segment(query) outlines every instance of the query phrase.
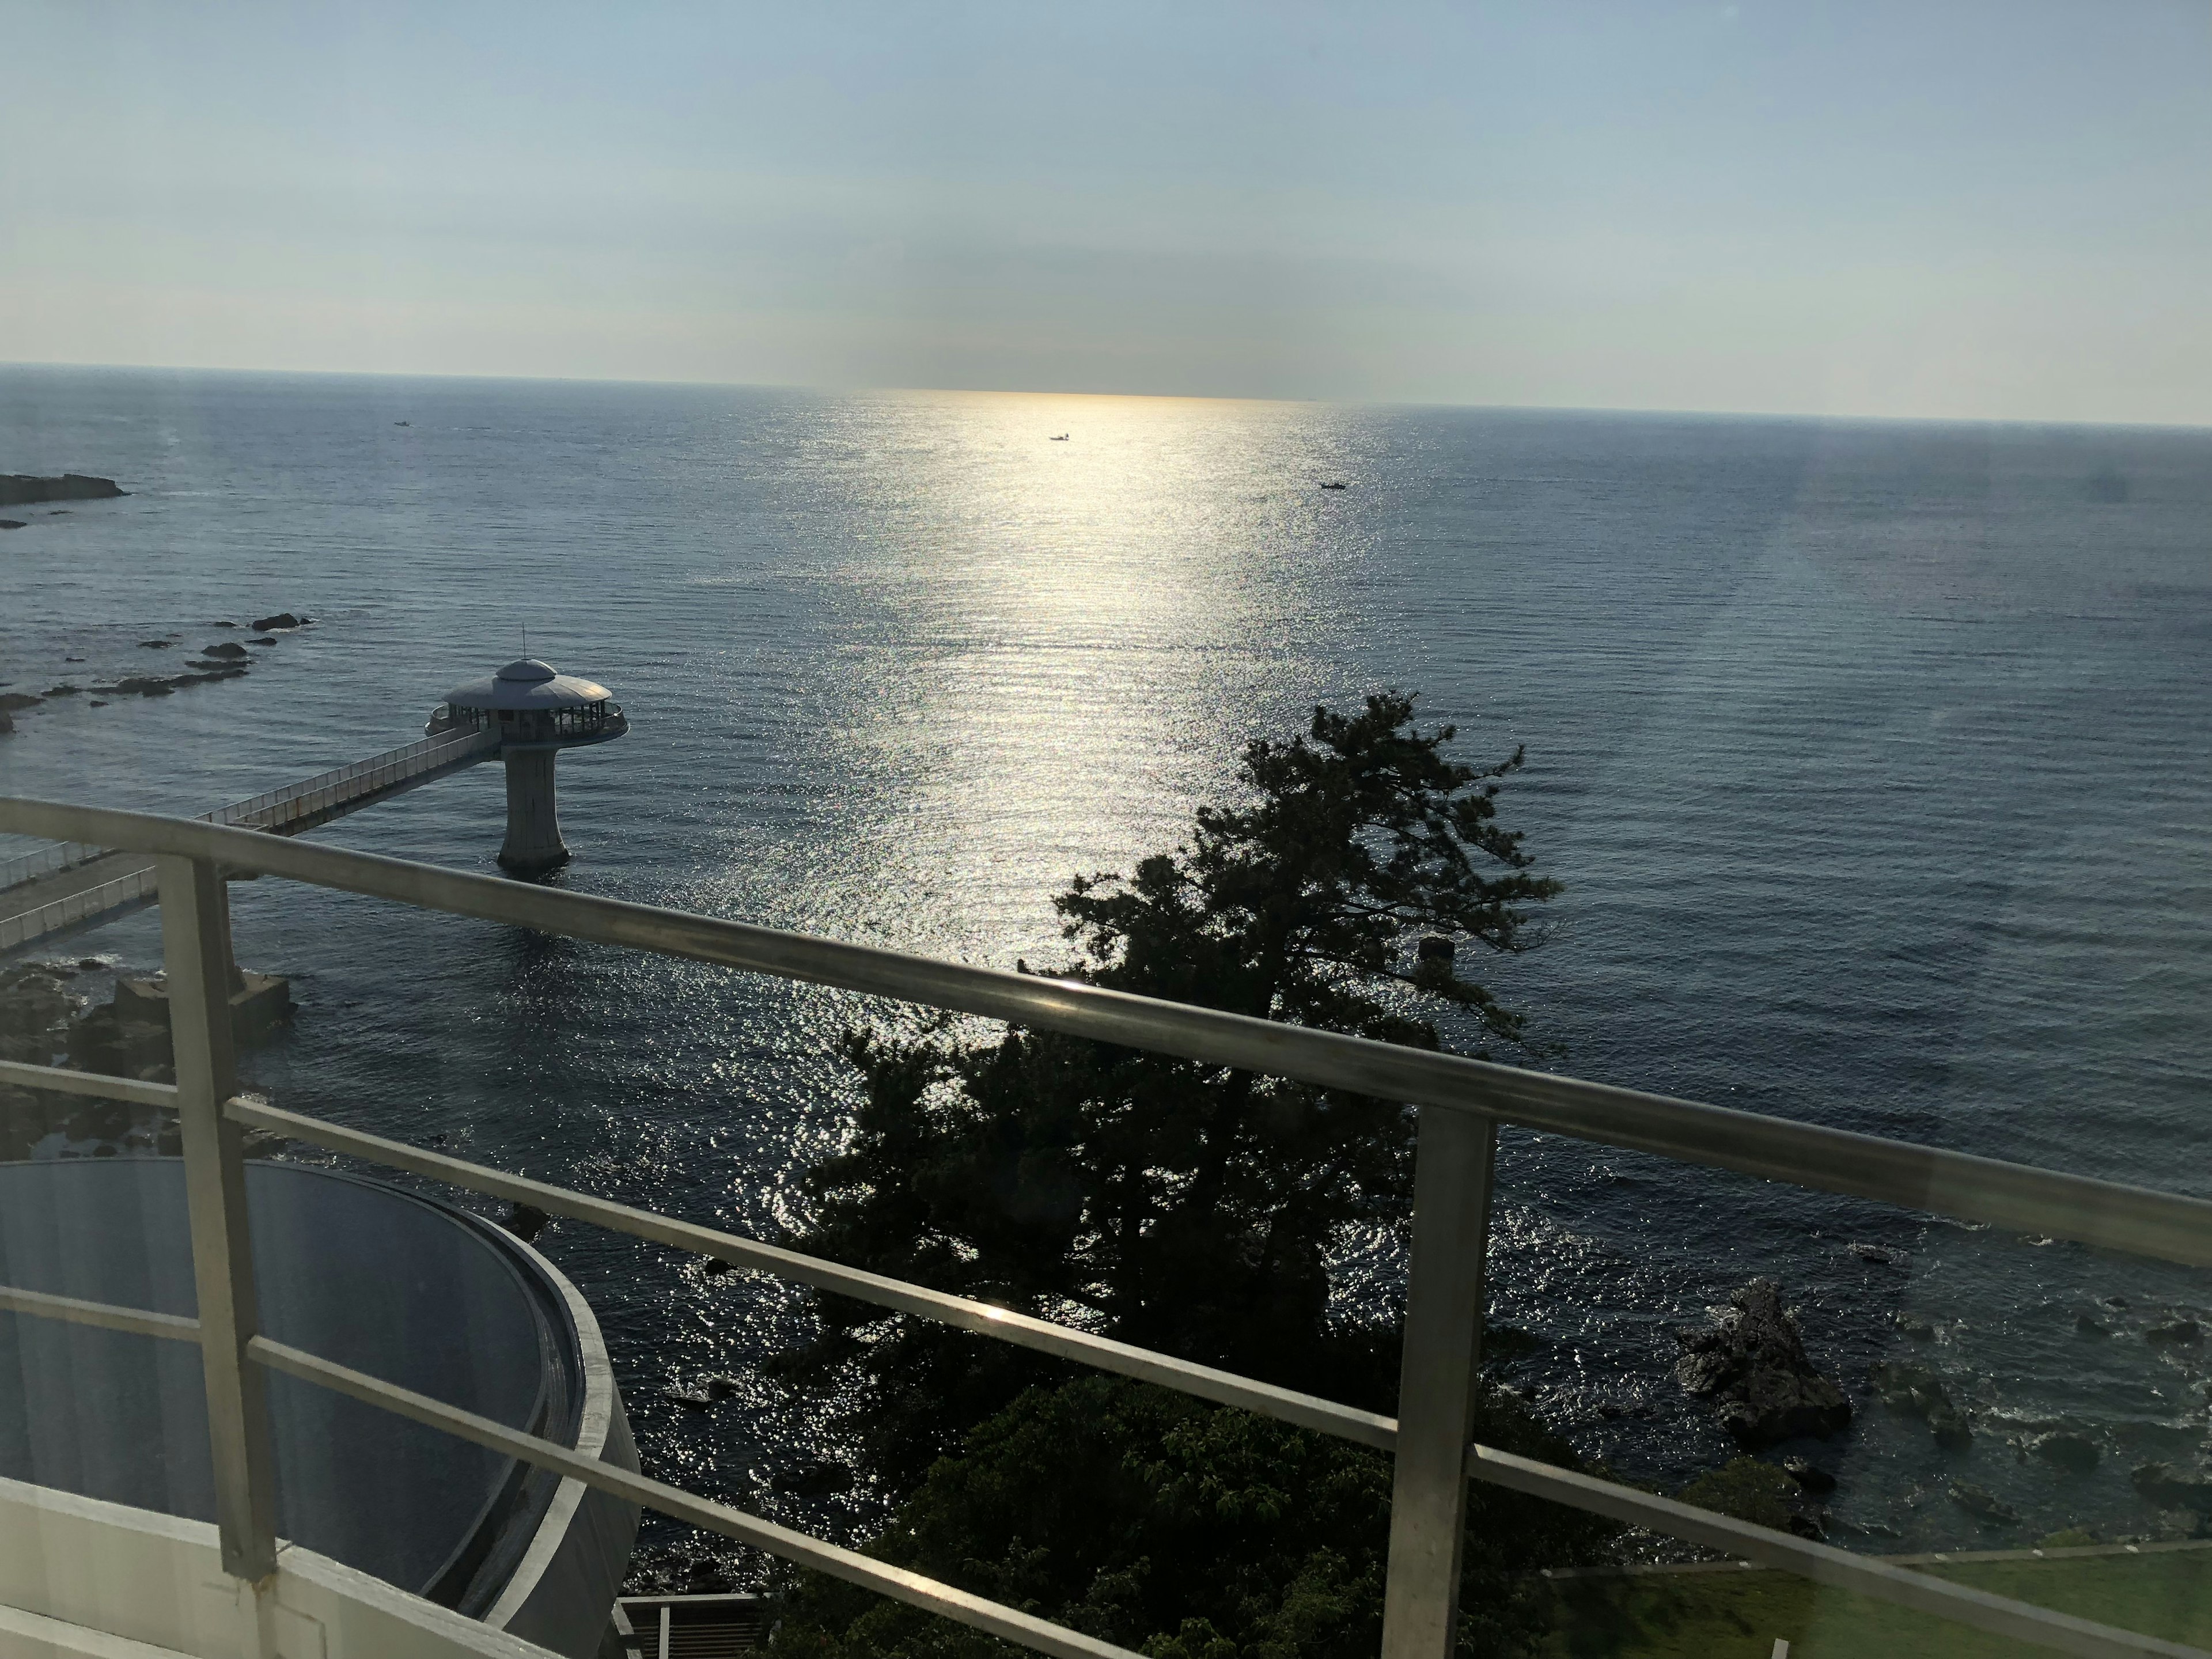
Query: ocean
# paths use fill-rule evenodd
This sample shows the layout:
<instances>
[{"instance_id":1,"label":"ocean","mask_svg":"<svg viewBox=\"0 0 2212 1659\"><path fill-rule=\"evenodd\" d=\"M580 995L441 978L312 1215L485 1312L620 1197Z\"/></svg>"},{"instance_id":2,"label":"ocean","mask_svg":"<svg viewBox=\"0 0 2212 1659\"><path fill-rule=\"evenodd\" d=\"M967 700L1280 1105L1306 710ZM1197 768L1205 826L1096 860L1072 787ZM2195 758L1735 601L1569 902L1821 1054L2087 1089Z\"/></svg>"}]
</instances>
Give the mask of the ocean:
<instances>
[{"instance_id":1,"label":"ocean","mask_svg":"<svg viewBox=\"0 0 2212 1659\"><path fill-rule=\"evenodd\" d=\"M1503 811L1564 891L1536 951L1483 969L1562 1070L1597 1079L2211 1196L2212 432L894 392L0 368L0 471L112 475L128 498L24 509L0 540L0 691L103 683L222 637L207 625L289 609L317 617L234 680L159 699L51 700L0 738L0 791L191 814L412 739L444 690L527 651L611 687L631 733L561 763L565 887L996 965L1054 959L1054 892L1176 841L1197 805L1231 796L1239 745L1383 685L1407 689L1477 762L1527 747ZM2154 1535L2129 1469L2197 1457L2209 1432L2203 1346L2146 1341L2156 1322L2212 1313L2204 1276L1514 1130L1506 1133L1493 1253L1492 1318L1527 1334L1506 1373L1552 1423L1626 1475L1671 1486L1731 1452L1711 1414L1673 1382L1674 1335L1758 1273L1779 1279L1817 1362L1855 1393L1854 1428L1825 1448L1838 1539L1882 1550L2024 1544L2064 1525ZM300 1012L244 1069L281 1104L744 1232L796 1223L803 1167L839 1140L854 1097L837 1034L888 1011L844 997L262 881L234 895L240 961L292 977ZM828 1454L816 1409L759 1373L804 1316L793 1293L562 1223L539 1240L599 1310L650 1473L819 1528L864 1528L876 1496L778 1494L775 1474ZM504 817L500 775L477 768L319 831L330 843L490 871ZM1878 1359L1929 1364L1976 1422L1964 1452L1858 1391ZM150 913L62 946L130 968L159 962ZM2087 1474L2023 1455L2024 1437L2064 1424L2103 1449ZM1394 1240L1346 1241L1347 1298L1394 1271ZM744 1385L711 1416L661 1397L710 1370ZM2021 1518L2001 1525L1948 1499L1953 1482L1983 1486Z\"/></svg>"}]
</instances>

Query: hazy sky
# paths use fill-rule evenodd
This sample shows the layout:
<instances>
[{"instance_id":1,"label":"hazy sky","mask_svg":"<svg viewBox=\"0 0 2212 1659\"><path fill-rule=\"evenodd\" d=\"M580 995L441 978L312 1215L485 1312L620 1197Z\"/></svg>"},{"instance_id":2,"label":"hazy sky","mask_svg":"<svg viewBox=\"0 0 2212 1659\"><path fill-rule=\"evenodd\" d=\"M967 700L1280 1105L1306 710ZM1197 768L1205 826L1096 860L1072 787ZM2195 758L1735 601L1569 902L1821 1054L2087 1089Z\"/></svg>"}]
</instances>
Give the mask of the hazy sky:
<instances>
[{"instance_id":1,"label":"hazy sky","mask_svg":"<svg viewBox=\"0 0 2212 1659\"><path fill-rule=\"evenodd\" d=\"M118 7L13 0L0 92L0 361L33 361L2212 423L2212 7L2202 0L1810 4L1238 5L548 6Z\"/></svg>"}]
</instances>

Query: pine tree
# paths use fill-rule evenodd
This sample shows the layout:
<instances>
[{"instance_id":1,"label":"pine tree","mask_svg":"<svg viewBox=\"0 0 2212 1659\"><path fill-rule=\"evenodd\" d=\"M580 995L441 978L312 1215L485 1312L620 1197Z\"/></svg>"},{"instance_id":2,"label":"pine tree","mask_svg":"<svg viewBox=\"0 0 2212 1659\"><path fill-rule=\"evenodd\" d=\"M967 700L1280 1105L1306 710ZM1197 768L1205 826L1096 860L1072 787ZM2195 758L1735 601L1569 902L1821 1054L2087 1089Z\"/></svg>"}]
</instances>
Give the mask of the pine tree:
<instances>
[{"instance_id":1,"label":"pine tree","mask_svg":"<svg viewBox=\"0 0 2212 1659\"><path fill-rule=\"evenodd\" d=\"M1389 1410L1396 1381L1395 1312L1382 1308L1363 1318L1332 1308L1329 1261L1354 1230L1401 1227L1409 1209L1413 1115L1404 1105L1015 1026L991 1034L950 1018L902 1033L852 1033L845 1051L864 1078L865 1098L850 1145L807 1178L817 1218L799 1249L1301 1389ZM1349 715L1316 708L1306 736L1249 744L1238 772L1246 802L1200 810L1188 843L1118 874L1079 878L1055 901L1073 958L1054 973L1106 988L1422 1048L1439 1047L1436 1015L1449 1010L1480 1049L1520 1046L1523 1023L1463 971L1468 945L1515 952L1534 942L1533 908L1558 891L1497 817L1500 782L1522 766L1522 751L1480 769L1449 757L1454 727L1419 731L1410 697L1386 692ZM802 1382L842 1379L854 1426L878 1473L895 1491L911 1491L935 1458L1029 1387L1073 1374L1034 1355L834 1297L821 1297L822 1335L784 1368Z\"/></svg>"}]
</instances>

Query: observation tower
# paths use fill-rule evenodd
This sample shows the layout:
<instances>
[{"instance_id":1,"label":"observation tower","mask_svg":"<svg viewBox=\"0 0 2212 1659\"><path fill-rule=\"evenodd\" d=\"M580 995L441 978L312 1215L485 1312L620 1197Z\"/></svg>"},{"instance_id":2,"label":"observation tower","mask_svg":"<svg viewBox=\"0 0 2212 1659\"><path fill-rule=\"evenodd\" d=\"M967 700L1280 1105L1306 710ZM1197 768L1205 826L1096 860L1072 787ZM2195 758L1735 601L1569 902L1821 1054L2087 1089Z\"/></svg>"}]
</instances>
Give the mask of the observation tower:
<instances>
[{"instance_id":1,"label":"observation tower","mask_svg":"<svg viewBox=\"0 0 2212 1659\"><path fill-rule=\"evenodd\" d=\"M565 864L571 855L560 833L556 808L555 765L558 751L609 741L627 733L627 719L605 687L579 677L562 674L541 659L525 658L501 667L491 678L465 684L449 692L424 728L434 738L472 729L496 732L506 774L508 823L498 862L514 874L539 874Z\"/></svg>"}]
</instances>

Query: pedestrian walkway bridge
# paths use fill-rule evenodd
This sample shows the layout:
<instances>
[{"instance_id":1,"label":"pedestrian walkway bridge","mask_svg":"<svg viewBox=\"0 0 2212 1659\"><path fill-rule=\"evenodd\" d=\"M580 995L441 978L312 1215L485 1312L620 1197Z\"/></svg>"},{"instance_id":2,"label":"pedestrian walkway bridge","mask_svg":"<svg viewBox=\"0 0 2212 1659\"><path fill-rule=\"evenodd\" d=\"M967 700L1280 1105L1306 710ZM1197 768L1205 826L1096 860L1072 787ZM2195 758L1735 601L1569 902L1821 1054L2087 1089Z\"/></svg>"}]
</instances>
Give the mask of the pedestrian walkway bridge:
<instances>
[{"instance_id":1,"label":"pedestrian walkway bridge","mask_svg":"<svg viewBox=\"0 0 2212 1659\"><path fill-rule=\"evenodd\" d=\"M155 900L155 864L149 856L75 842L60 842L0 862L0 955L112 921ZM495 730L472 729L422 739L203 814L198 821L288 836L297 835L497 755L501 739Z\"/></svg>"}]
</instances>

